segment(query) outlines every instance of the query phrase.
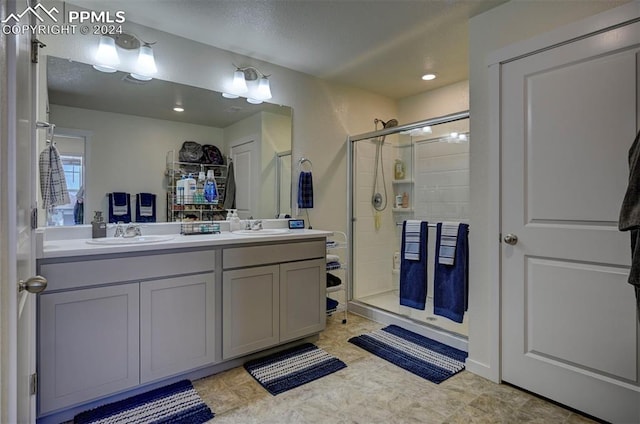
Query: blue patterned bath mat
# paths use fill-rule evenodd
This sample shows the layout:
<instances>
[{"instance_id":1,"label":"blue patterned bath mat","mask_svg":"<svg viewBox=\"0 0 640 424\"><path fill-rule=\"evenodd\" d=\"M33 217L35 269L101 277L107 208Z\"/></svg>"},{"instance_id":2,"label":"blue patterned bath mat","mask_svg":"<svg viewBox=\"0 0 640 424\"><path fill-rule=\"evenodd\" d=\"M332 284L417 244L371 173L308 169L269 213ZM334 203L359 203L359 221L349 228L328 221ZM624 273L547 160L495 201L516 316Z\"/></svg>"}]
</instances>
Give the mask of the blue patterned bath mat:
<instances>
[{"instance_id":1,"label":"blue patterned bath mat","mask_svg":"<svg viewBox=\"0 0 640 424\"><path fill-rule=\"evenodd\" d=\"M80 413L74 417L74 424L146 424L150 423L159 424L172 424L182 423L199 424L204 423L214 418L214 414L208 406L201 399L189 380L183 380L176 383L147 392L116 402L108 404Z\"/></svg>"},{"instance_id":2,"label":"blue patterned bath mat","mask_svg":"<svg viewBox=\"0 0 640 424\"><path fill-rule=\"evenodd\" d=\"M311 343L306 343L262 358L249 361L244 364L245 369L268 391L274 396L345 368L347 364Z\"/></svg>"},{"instance_id":3,"label":"blue patterned bath mat","mask_svg":"<svg viewBox=\"0 0 640 424\"><path fill-rule=\"evenodd\" d=\"M438 384L464 369L467 353L394 325L359 336L351 338L350 342L416 375Z\"/></svg>"}]
</instances>

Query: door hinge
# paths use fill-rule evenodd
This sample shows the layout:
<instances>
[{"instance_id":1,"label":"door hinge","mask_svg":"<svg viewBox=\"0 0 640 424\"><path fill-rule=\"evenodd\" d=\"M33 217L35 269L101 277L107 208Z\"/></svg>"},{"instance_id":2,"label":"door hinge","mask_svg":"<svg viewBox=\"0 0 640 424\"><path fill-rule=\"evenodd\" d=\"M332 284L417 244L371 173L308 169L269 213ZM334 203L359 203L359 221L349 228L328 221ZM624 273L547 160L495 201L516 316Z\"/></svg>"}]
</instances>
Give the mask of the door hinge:
<instances>
[{"instance_id":1,"label":"door hinge","mask_svg":"<svg viewBox=\"0 0 640 424\"><path fill-rule=\"evenodd\" d=\"M38 225L38 212L37 208L33 208L31 212L31 229L37 229Z\"/></svg>"},{"instance_id":2,"label":"door hinge","mask_svg":"<svg viewBox=\"0 0 640 424\"><path fill-rule=\"evenodd\" d=\"M39 48L46 47L46 45L38 40L39 39L33 39L31 43L31 62L35 64L39 63L38 62Z\"/></svg>"},{"instance_id":3,"label":"door hinge","mask_svg":"<svg viewBox=\"0 0 640 424\"><path fill-rule=\"evenodd\" d=\"M33 373L30 377L29 385L29 389L30 395L34 395L37 394L37 386L38 384L37 373Z\"/></svg>"}]
</instances>

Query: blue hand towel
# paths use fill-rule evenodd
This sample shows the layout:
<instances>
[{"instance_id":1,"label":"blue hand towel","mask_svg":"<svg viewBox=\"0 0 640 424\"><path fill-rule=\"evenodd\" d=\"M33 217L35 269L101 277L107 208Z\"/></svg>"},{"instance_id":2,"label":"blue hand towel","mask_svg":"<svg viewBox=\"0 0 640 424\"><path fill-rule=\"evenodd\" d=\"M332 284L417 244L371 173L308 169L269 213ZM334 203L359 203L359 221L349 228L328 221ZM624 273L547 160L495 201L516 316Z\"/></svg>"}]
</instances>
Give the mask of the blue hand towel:
<instances>
[{"instance_id":1,"label":"blue hand towel","mask_svg":"<svg viewBox=\"0 0 640 424\"><path fill-rule=\"evenodd\" d=\"M407 220L403 224L403 228L401 248L400 281L400 304L417 309L424 310L426 306L427 290L427 263L428 223L425 221L420 222L420 228L418 260L407 259L405 250L407 245L406 241L407 231Z\"/></svg>"},{"instance_id":2,"label":"blue hand towel","mask_svg":"<svg viewBox=\"0 0 640 424\"><path fill-rule=\"evenodd\" d=\"M137 193L136 196L136 222L156 222L156 195L151 193Z\"/></svg>"},{"instance_id":3,"label":"blue hand towel","mask_svg":"<svg viewBox=\"0 0 640 424\"><path fill-rule=\"evenodd\" d=\"M446 317L460 324L463 320L464 313L467 309L468 297L468 224L461 223L458 227L454 265L441 264L436 256L434 271L434 314ZM440 251L440 247L442 231L442 223L437 223L436 253Z\"/></svg>"},{"instance_id":4,"label":"blue hand towel","mask_svg":"<svg viewBox=\"0 0 640 424\"><path fill-rule=\"evenodd\" d=\"M131 222L131 211L129 199L129 193L121 192L114 192L108 194L109 219L109 223L115 223L122 222L127 223Z\"/></svg>"},{"instance_id":5,"label":"blue hand towel","mask_svg":"<svg viewBox=\"0 0 640 424\"><path fill-rule=\"evenodd\" d=\"M302 171L299 176L298 189L298 208L313 208L313 190L312 173L308 172Z\"/></svg>"}]
</instances>

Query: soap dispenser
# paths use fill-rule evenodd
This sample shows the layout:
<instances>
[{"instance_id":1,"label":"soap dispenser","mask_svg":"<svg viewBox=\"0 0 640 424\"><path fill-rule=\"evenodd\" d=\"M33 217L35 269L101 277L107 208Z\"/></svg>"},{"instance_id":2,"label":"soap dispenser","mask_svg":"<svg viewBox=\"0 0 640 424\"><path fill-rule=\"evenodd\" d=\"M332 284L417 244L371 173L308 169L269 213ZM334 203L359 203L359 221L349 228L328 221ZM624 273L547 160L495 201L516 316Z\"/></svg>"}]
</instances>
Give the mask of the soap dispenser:
<instances>
[{"instance_id":1,"label":"soap dispenser","mask_svg":"<svg viewBox=\"0 0 640 424\"><path fill-rule=\"evenodd\" d=\"M102 238L106 237L106 232L107 226L103 219L101 211L94 211L94 217L92 223L92 238Z\"/></svg>"},{"instance_id":2,"label":"soap dispenser","mask_svg":"<svg viewBox=\"0 0 640 424\"><path fill-rule=\"evenodd\" d=\"M242 229L242 225L236 209L231 209L230 211L231 215L230 222L230 230L233 231L237 231Z\"/></svg>"}]
</instances>

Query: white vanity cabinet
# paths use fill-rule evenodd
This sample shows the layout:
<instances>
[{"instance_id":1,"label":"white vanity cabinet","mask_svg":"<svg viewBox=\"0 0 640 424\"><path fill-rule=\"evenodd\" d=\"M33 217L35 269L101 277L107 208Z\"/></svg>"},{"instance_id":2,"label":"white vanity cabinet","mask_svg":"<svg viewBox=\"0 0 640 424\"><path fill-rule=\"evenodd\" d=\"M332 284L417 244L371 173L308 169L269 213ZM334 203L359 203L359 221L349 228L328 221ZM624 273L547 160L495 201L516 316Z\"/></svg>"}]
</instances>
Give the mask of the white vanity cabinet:
<instances>
[{"instance_id":1,"label":"white vanity cabinet","mask_svg":"<svg viewBox=\"0 0 640 424\"><path fill-rule=\"evenodd\" d=\"M139 284L122 284L112 286L69 291L40 296L40 322L39 399L41 412L50 411L139 385L139 316L138 312Z\"/></svg>"},{"instance_id":2,"label":"white vanity cabinet","mask_svg":"<svg viewBox=\"0 0 640 424\"><path fill-rule=\"evenodd\" d=\"M253 352L314 334L324 330L326 321L325 310L325 238L321 240L291 243L231 248L223 250L222 324L223 328L222 353L225 360Z\"/></svg>"},{"instance_id":3,"label":"white vanity cabinet","mask_svg":"<svg viewBox=\"0 0 640 424\"><path fill-rule=\"evenodd\" d=\"M148 281L140 283L140 382L145 383L213 363L215 359L215 322L214 311L215 300L214 273L206 273L194 275Z\"/></svg>"},{"instance_id":4,"label":"white vanity cabinet","mask_svg":"<svg viewBox=\"0 0 640 424\"><path fill-rule=\"evenodd\" d=\"M39 370L39 415L113 394L146 383L215 363L215 281L213 268L217 251L211 249L186 252L114 257L73 258L61 261L44 261L39 264L39 272L49 280L48 289L39 296L38 366Z\"/></svg>"}]
</instances>

